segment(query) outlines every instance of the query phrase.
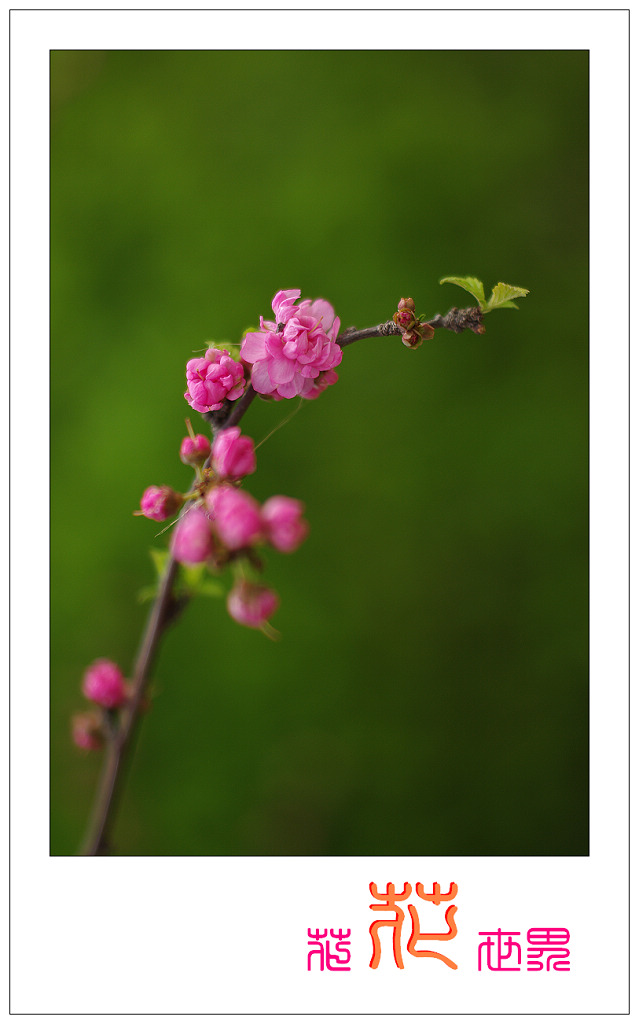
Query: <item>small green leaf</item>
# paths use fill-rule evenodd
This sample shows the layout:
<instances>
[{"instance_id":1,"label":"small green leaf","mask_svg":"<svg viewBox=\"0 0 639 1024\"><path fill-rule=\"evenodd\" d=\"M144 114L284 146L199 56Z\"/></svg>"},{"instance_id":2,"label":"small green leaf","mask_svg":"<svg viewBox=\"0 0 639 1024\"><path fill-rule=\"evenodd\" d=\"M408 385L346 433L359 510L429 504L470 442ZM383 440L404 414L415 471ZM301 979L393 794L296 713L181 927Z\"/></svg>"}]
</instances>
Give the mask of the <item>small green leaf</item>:
<instances>
[{"instance_id":1,"label":"small green leaf","mask_svg":"<svg viewBox=\"0 0 639 1024\"><path fill-rule=\"evenodd\" d=\"M139 603L147 603L155 599L157 592L157 587L150 585L140 589L137 594L137 599Z\"/></svg>"},{"instance_id":2,"label":"small green leaf","mask_svg":"<svg viewBox=\"0 0 639 1024\"><path fill-rule=\"evenodd\" d=\"M203 564L188 566L182 564L182 579L186 590L197 593L204 569Z\"/></svg>"},{"instance_id":3,"label":"small green leaf","mask_svg":"<svg viewBox=\"0 0 639 1024\"><path fill-rule=\"evenodd\" d=\"M484 287L482 282L478 279L473 277L451 277L443 277L439 283L452 283L462 288L474 296L480 306L483 308L485 303Z\"/></svg>"},{"instance_id":4,"label":"small green leaf","mask_svg":"<svg viewBox=\"0 0 639 1024\"><path fill-rule=\"evenodd\" d=\"M490 298L485 306L484 312L488 312L498 308L519 308L511 301L516 298L524 297L529 293L528 289L499 282L493 288Z\"/></svg>"},{"instance_id":5,"label":"small green leaf","mask_svg":"<svg viewBox=\"0 0 639 1024\"><path fill-rule=\"evenodd\" d=\"M156 549L150 548L150 555L159 578L163 576L169 556L169 553L167 549Z\"/></svg>"}]
</instances>

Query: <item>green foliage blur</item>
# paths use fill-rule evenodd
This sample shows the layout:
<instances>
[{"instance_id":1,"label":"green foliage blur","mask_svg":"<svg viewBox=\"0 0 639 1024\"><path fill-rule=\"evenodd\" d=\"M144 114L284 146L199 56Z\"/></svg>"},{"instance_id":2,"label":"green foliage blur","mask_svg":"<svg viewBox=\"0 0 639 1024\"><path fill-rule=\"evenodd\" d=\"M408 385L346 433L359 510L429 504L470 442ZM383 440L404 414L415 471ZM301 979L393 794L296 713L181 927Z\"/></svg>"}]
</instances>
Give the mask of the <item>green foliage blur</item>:
<instances>
[{"instance_id":1,"label":"green foliage blur","mask_svg":"<svg viewBox=\"0 0 639 1024\"><path fill-rule=\"evenodd\" d=\"M157 524L132 516L146 485L166 483L183 490L191 480L177 453L189 414L197 432L204 423L184 402L184 365L210 341L237 341L283 287L330 299L345 326L366 327L391 317L401 296L413 296L419 313L433 315L473 300L441 277L473 275L489 289L499 280L531 289L519 308L490 314L485 336L442 332L413 352L392 338L363 341L346 348L338 382L263 444L249 488L260 500L281 492L304 500L312 532L297 554L269 554L265 578L281 596L278 643L230 621L222 599L199 598L166 635L154 674L152 706L142 725L113 836L118 855L585 855L588 851L587 457L588 399L588 64L586 51L371 52L53 51L51 75L51 852L76 853L85 825L102 757L77 751L70 742L69 716L87 704L79 693L83 669L97 657L110 657L130 672L148 609L135 596L154 579L149 547L159 545ZM255 401L242 425L258 442L293 410L296 403Z\"/></svg>"}]
</instances>

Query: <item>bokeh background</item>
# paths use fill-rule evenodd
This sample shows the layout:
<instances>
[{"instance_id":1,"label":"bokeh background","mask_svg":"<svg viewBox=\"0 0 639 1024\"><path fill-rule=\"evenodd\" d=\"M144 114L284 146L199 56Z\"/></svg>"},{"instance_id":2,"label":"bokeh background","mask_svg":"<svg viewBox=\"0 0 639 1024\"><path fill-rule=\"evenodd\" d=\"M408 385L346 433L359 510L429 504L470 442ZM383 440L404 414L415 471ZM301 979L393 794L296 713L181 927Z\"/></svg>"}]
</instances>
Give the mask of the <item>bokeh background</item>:
<instances>
[{"instance_id":1,"label":"bokeh background","mask_svg":"<svg viewBox=\"0 0 639 1024\"><path fill-rule=\"evenodd\" d=\"M441 276L467 274L530 288L519 309L490 314L485 337L444 333L412 352L397 339L368 340L346 349L338 382L264 443L249 488L260 499L282 492L304 500L312 533L297 554L269 556L266 577L281 595L277 644L229 620L222 600L199 598L166 636L155 671L153 708L143 723L114 834L118 854L299 855L585 855L588 851L587 471L588 67L586 52L305 52L57 51L51 65L51 852L72 855L81 840L101 759L71 745L68 718L85 703L79 690L83 668L100 655L130 669L148 609L135 598L154 575L148 553L158 527L131 514L147 484L164 482L186 489L191 473L176 457L189 410L183 398L185 362L208 341L238 340L283 287L330 299L345 325L367 326L391 317L399 297L410 295L428 316L466 302L464 292L437 282ZM243 423L259 441L296 406L255 401Z\"/></svg>"}]
</instances>

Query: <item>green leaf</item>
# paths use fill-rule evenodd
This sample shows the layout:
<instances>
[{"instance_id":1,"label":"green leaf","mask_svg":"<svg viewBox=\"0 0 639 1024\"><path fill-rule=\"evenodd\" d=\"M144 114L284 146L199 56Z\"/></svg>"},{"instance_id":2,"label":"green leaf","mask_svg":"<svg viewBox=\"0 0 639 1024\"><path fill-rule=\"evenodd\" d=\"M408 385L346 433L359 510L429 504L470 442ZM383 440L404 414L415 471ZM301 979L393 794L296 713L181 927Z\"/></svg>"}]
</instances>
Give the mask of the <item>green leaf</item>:
<instances>
[{"instance_id":1,"label":"green leaf","mask_svg":"<svg viewBox=\"0 0 639 1024\"><path fill-rule=\"evenodd\" d=\"M493 288L490 298L484 307L484 311L488 312L498 308L518 308L512 300L516 298L524 297L529 293L528 289L499 282Z\"/></svg>"},{"instance_id":2,"label":"green leaf","mask_svg":"<svg viewBox=\"0 0 639 1024\"><path fill-rule=\"evenodd\" d=\"M204 564L198 564L192 566L182 565L181 573L183 582L186 590L197 593L204 569Z\"/></svg>"},{"instance_id":3,"label":"green leaf","mask_svg":"<svg viewBox=\"0 0 639 1024\"><path fill-rule=\"evenodd\" d=\"M182 566L181 585L180 590L191 598L201 595L219 597L224 591L222 585L217 581L211 578L208 573L204 564L200 564L193 566Z\"/></svg>"},{"instance_id":4,"label":"green leaf","mask_svg":"<svg viewBox=\"0 0 639 1024\"><path fill-rule=\"evenodd\" d=\"M443 277L439 283L452 283L462 288L474 296L480 306L484 308L485 301L484 288L483 283L475 277Z\"/></svg>"},{"instance_id":5,"label":"green leaf","mask_svg":"<svg viewBox=\"0 0 639 1024\"><path fill-rule=\"evenodd\" d=\"M159 578L164 574L165 568L169 557L169 553L167 549L156 549L150 548L150 555Z\"/></svg>"},{"instance_id":6,"label":"green leaf","mask_svg":"<svg viewBox=\"0 0 639 1024\"><path fill-rule=\"evenodd\" d=\"M155 599L157 593L157 589L153 584L140 589L137 594L137 599L139 603L147 603Z\"/></svg>"}]
</instances>

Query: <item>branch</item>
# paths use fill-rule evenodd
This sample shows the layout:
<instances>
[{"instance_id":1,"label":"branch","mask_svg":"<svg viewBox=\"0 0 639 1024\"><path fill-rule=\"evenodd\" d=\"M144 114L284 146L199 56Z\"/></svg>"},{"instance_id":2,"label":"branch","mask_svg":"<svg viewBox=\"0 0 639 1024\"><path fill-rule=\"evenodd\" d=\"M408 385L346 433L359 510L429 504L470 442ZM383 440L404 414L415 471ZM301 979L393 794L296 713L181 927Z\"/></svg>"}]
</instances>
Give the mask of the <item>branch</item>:
<instances>
[{"instance_id":1,"label":"branch","mask_svg":"<svg viewBox=\"0 0 639 1024\"><path fill-rule=\"evenodd\" d=\"M107 750L81 854L87 856L104 855L110 853L109 832L112 824L125 765L126 755L130 751L149 677L162 636L181 609L172 591L179 565L170 553L149 615L136 660L131 685L131 694L122 716L119 728L108 735ZM257 394L250 384L243 397L235 402L227 402L218 413L204 414L212 423L213 437L221 430L238 423Z\"/></svg>"},{"instance_id":2,"label":"branch","mask_svg":"<svg viewBox=\"0 0 639 1024\"><path fill-rule=\"evenodd\" d=\"M445 329L456 333L460 333L468 329L479 334L484 333L482 310L477 306L461 309L452 307L444 317L438 314L428 321L422 321L422 325L427 325L435 329ZM393 319L370 328L358 330L354 328L349 328L337 337L337 343L343 348L356 341L374 337L380 337L396 335L401 336L404 332L403 328L397 325Z\"/></svg>"}]
</instances>

